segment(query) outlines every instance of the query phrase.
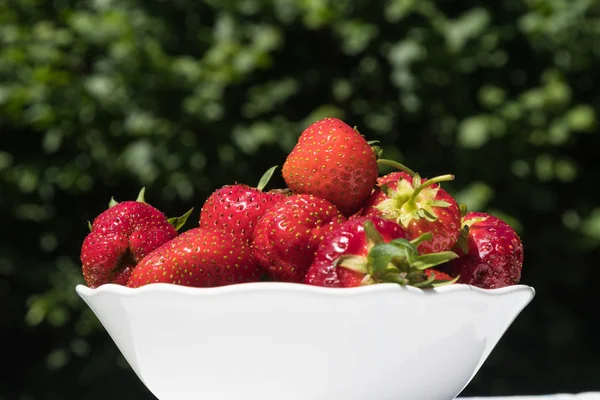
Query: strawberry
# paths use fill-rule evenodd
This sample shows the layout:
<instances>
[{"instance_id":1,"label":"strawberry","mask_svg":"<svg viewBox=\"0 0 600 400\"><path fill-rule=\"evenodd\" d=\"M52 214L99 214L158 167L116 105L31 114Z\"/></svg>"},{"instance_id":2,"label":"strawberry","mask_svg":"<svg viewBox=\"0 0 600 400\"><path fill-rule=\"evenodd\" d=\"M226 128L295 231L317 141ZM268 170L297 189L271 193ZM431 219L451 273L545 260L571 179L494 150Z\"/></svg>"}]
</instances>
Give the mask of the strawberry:
<instances>
[{"instance_id":1,"label":"strawberry","mask_svg":"<svg viewBox=\"0 0 600 400\"><path fill-rule=\"evenodd\" d=\"M127 287L138 287L153 283L169 283L186 286L201 287L213 287L239 283L259 281L260 274L251 249L243 239L229 235L223 231L205 228L193 228L183 233L144 257L133 271L127 283Z\"/></svg>"},{"instance_id":2,"label":"strawberry","mask_svg":"<svg viewBox=\"0 0 600 400\"><path fill-rule=\"evenodd\" d=\"M481 212L468 212L463 219L463 225L469 228L466 237L466 243L458 243L455 250L461 256L444 266L443 270L454 276L459 276L458 282L472 285L487 289L503 287L519 283L521 276L523 257L523 245L517 233L506 223L497 217Z\"/></svg>"},{"instance_id":3,"label":"strawberry","mask_svg":"<svg viewBox=\"0 0 600 400\"><path fill-rule=\"evenodd\" d=\"M278 281L295 282L302 282L306 272L312 261L316 250L323 237L338 225L345 221L345 218L336 207L327 200L306 194L294 194L275 204L259 219L254 232L253 239L254 254L260 265L267 270L271 278Z\"/></svg>"},{"instance_id":4,"label":"strawberry","mask_svg":"<svg viewBox=\"0 0 600 400\"><path fill-rule=\"evenodd\" d=\"M217 229L222 230L236 237L240 237L248 243L251 243L252 237L257 220L273 205L287 196L284 190L275 190L268 192L262 192L277 167L273 167L264 174L256 188L241 184L227 185L218 189L209 196L201 209L199 223L200 227Z\"/></svg>"},{"instance_id":5,"label":"strawberry","mask_svg":"<svg viewBox=\"0 0 600 400\"><path fill-rule=\"evenodd\" d=\"M396 221L404 227L410 240L428 232L432 232L432 239L421 243L419 247L419 253L435 253L450 250L458 240L461 224L461 216L459 207L455 199L440 187L439 183L445 181L453 179L453 175L445 175L430 179L421 179L417 173L413 176L405 172L394 172L379 178L377 182L378 186L364 204L363 215L368 216L378 216Z\"/></svg>"},{"instance_id":6,"label":"strawberry","mask_svg":"<svg viewBox=\"0 0 600 400\"><path fill-rule=\"evenodd\" d=\"M305 279L306 284L329 287L351 287L386 282L427 288L436 286L439 282L426 269L457 257L456 253L450 252L422 255L418 255L416 247L420 242L430 237L429 233L414 241L408 242L403 228L396 222L376 217L361 217L345 222L324 238L317 251Z\"/></svg>"},{"instance_id":7,"label":"strawberry","mask_svg":"<svg viewBox=\"0 0 600 400\"><path fill-rule=\"evenodd\" d=\"M370 194L378 175L377 155L368 142L355 130L337 118L325 118L314 123L307 127L300 136L296 145L288 156L283 166L282 175L287 185L294 193L303 194L311 194L327 200L337 207L347 217L357 212Z\"/></svg>"},{"instance_id":8,"label":"strawberry","mask_svg":"<svg viewBox=\"0 0 600 400\"><path fill-rule=\"evenodd\" d=\"M94 288L106 283L125 284L136 264L146 255L161 245L177 236L177 231L186 221L192 210L179 218L167 219L164 214L144 201L145 190L142 189L136 201L127 201L118 203L112 199L107 210L96 217L90 227L91 232L85 238L82 245L80 256L84 278L89 287Z\"/></svg>"}]
</instances>

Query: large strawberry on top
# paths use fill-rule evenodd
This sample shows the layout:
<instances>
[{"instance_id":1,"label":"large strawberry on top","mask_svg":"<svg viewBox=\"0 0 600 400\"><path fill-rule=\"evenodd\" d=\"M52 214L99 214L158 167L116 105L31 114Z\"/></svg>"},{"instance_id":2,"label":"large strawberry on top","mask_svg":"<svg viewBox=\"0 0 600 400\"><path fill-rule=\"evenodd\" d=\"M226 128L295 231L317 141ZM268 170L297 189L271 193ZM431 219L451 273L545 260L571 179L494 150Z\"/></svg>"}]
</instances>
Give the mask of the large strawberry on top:
<instances>
[{"instance_id":1,"label":"large strawberry on top","mask_svg":"<svg viewBox=\"0 0 600 400\"><path fill-rule=\"evenodd\" d=\"M420 253L435 253L450 250L458 240L461 227L461 215L459 207L455 199L440 187L439 183L453 179L453 175L445 175L429 179L421 179L418 174L412 176L405 172L394 172L379 178L377 182L378 186L364 204L363 215L368 216L378 216L398 222L406 231L409 239L414 239L425 233L432 233L432 238L419 244Z\"/></svg>"},{"instance_id":2,"label":"large strawberry on top","mask_svg":"<svg viewBox=\"0 0 600 400\"><path fill-rule=\"evenodd\" d=\"M344 221L345 217L329 201L312 195L302 194L294 194L272 206L258 221L253 236L253 245L255 257L271 278L278 281L295 282L302 282L314 256L316 250L323 237Z\"/></svg>"},{"instance_id":3,"label":"large strawberry on top","mask_svg":"<svg viewBox=\"0 0 600 400\"><path fill-rule=\"evenodd\" d=\"M127 283L127 287L138 287L153 283L171 283L179 285L197 287L213 287L239 283L260 281L260 274L251 249L242 238L234 237L222 231L204 228L194 228L183 233L146 256L134 269Z\"/></svg>"},{"instance_id":4,"label":"large strawberry on top","mask_svg":"<svg viewBox=\"0 0 600 400\"><path fill-rule=\"evenodd\" d=\"M443 266L443 270L454 276L459 276L459 282L469 284L483 288L498 288L519 283L521 275L524 254L522 243L517 233L506 223L497 217L481 212L468 212L463 219L463 224L468 227L468 233L466 237L466 243L459 243L455 250L460 257Z\"/></svg>"},{"instance_id":5,"label":"large strawberry on top","mask_svg":"<svg viewBox=\"0 0 600 400\"><path fill-rule=\"evenodd\" d=\"M180 218L167 219L162 212L145 202L144 197L144 189L142 189L136 201L117 202L111 199L108 209L96 217L90 227L91 232L85 238L82 245L80 256L84 278L89 287L94 288L106 283L125 284L129 278L134 267L142 258L155 249L178 235L177 231L185 222L190 215L191 210Z\"/></svg>"},{"instance_id":6,"label":"large strawberry on top","mask_svg":"<svg viewBox=\"0 0 600 400\"><path fill-rule=\"evenodd\" d=\"M285 161L282 172L285 182L294 193L303 194L311 194L327 200L337 207L345 216L349 216L358 211L371 192L378 175L377 155L370 145L360 133L342 121L336 118L325 118L312 124L303 131L296 145Z\"/></svg>"},{"instance_id":7,"label":"large strawberry on top","mask_svg":"<svg viewBox=\"0 0 600 400\"><path fill-rule=\"evenodd\" d=\"M318 286L333 287L351 287L379 283L393 283L428 288L441 284L454 282L442 276L427 272L428 268L441 264L457 257L454 252L447 252L419 255L417 251L417 245L432 235L426 234L416 240L408 241L404 231L396 222L376 217L362 217L347 221L326 236L320 245L305 279L305 283Z\"/></svg>"},{"instance_id":8,"label":"large strawberry on top","mask_svg":"<svg viewBox=\"0 0 600 400\"><path fill-rule=\"evenodd\" d=\"M222 230L236 237L240 237L250 244L257 220L275 203L285 198L287 193L283 190L262 191L271 177L276 167L272 167L264 174L256 188L241 184L226 185L218 189L210 195L202 207L199 222L200 227Z\"/></svg>"}]
</instances>

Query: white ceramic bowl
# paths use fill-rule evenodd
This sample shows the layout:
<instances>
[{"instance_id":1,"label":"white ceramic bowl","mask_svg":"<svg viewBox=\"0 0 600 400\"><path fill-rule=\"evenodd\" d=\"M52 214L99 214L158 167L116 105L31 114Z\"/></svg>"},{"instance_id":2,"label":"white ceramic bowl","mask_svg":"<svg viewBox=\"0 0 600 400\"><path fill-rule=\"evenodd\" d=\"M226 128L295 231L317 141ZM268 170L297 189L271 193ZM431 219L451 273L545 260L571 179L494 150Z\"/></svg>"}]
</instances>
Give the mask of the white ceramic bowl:
<instances>
[{"instance_id":1,"label":"white ceramic bowl","mask_svg":"<svg viewBox=\"0 0 600 400\"><path fill-rule=\"evenodd\" d=\"M348 289L321 288L307 285L263 282L202 289L165 284L154 284L134 289L111 284L95 289L79 286L75 289L95 313L139 378L159 400L449 400L458 395L472 379L506 330L535 294L534 288L519 285L488 291L460 283L427 291L388 283Z\"/></svg>"}]
</instances>

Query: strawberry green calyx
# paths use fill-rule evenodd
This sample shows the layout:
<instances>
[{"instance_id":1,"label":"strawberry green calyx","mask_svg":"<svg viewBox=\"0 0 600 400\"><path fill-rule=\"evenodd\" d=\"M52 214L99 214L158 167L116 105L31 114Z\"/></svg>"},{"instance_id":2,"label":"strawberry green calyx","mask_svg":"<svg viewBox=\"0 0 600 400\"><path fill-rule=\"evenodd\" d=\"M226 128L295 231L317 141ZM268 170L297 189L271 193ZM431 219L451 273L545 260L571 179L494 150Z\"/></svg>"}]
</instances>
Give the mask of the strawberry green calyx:
<instances>
[{"instance_id":1,"label":"strawberry green calyx","mask_svg":"<svg viewBox=\"0 0 600 400\"><path fill-rule=\"evenodd\" d=\"M469 253L468 252L468 237L470 229L469 225L465 224L461 230L459 236L455 245L455 248L459 249L465 254Z\"/></svg>"},{"instance_id":2,"label":"strawberry green calyx","mask_svg":"<svg viewBox=\"0 0 600 400\"><path fill-rule=\"evenodd\" d=\"M178 231L184 226L192 212L193 212L194 208L189 209L186 213L179 217L175 217L169 218L167 220L169 224L170 224Z\"/></svg>"},{"instance_id":3,"label":"strawberry green calyx","mask_svg":"<svg viewBox=\"0 0 600 400\"><path fill-rule=\"evenodd\" d=\"M396 283L404 286L408 285L423 288L431 288L456 282L456 278L450 281L444 280L437 280L434 274L428 275L425 270L459 257L456 253L449 251L419 255L417 247L421 242L432 239L431 233L426 233L410 241L400 238L384 243L380 236L370 237L375 229L372 222L368 221L363 225L369 242L367 256L353 255L341 256L336 262L336 266L349 269L364 275L361 285L366 285L378 283Z\"/></svg>"},{"instance_id":4,"label":"strawberry green calyx","mask_svg":"<svg viewBox=\"0 0 600 400\"><path fill-rule=\"evenodd\" d=\"M438 219L433 207L449 207L451 203L441 200L435 200L439 187L431 188L432 185L442 182L453 180L454 176L449 174L436 177L428 180L423 184L418 174L413 177L413 186L414 190L408 200L401 206L402 215L400 222L403 226L407 226L411 219L417 219L424 218L430 221L434 221Z\"/></svg>"},{"instance_id":5,"label":"strawberry green calyx","mask_svg":"<svg viewBox=\"0 0 600 400\"><path fill-rule=\"evenodd\" d=\"M259 182L256 188L260 191L263 191L264 187L268 184L278 166L276 165L267 170L263 175L259 181Z\"/></svg>"},{"instance_id":6,"label":"strawberry green calyx","mask_svg":"<svg viewBox=\"0 0 600 400\"><path fill-rule=\"evenodd\" d=\"M441 182L453 180L454 175L444 175L433 178L423 182L418 174L414 174L411 184L407 179L400 179L395 190L384 184L381 188L388 198L375 207L381 211L385 218L393 219L400 224L405 227L414 219L419 219L423 218L429 221L437 221L437 216L433 207L449 207L451 204L445 201L436 200L436 196L440 187L430 187Z\"/></svg>"},{"instance_id":7,"label":"strawberry green calyx","mask_svg":"<svg viewBox=\"0 0 600 400\"><path fill-rule=\"evenodd\" d=\"M377 159L379 159L382 157L383 153L383 149L379 146L377 145L381 142L378 140L373 140L371 141L367 141L368 145L370 146L372 150L375 154ZM356 126L354 129L357 131Z\"/></svg>"},{"instance_id":8,"label":"strawberry green calyx","mask_svg":"<svg viewBox=\"0 0 600 400\"><path fill-rule=\"evenodd\" d=\"M142 187L139 193L137 198L136 199L137 202L145 203L145 187Z\"/></svg>"},{"instance_id":9,"label":"strawberry green calyx","mask_svg":"<svg viewBox=\"0 0 600 400\"><path fill-rule=\"evenodd\" d=\"M145 187L142 187L135 201L137 202L146 203L145 198ZM107 208L111 208L120 203L113 198L112 196L109 202L109 207Z\"/></svg>"}]
</instances>

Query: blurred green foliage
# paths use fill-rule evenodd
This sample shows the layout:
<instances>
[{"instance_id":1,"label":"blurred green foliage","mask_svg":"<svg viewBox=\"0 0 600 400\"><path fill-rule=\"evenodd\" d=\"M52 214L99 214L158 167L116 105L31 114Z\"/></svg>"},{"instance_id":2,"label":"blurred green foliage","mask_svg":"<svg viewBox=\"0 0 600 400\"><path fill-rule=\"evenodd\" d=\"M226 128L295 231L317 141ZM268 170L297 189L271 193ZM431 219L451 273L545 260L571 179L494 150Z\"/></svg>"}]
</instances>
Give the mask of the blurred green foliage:
<instances>
[{"instance_id":1,"label":"blurred green foliage","mask_svg":"<svg viewBox=\"0 0 600 400\"><path fill-rule=\"evenodd\" d=\"M387 158L397 158L426 176L451 172L458 178L446 187L473 210L486 210L501 216L516 227L524 240L526 260L522 282L536 287L539 295L517 320L464 394L525 394L598 389L600 351L595 344L599 327L597 313L588 304L600 237L599 170L597 161L600 66L600 1L593 0L501 0L495 1L367 0L85 0L0 0L0 277L1 399L147 399L152 397L135 378L99 323L73 291L80 281L79 248L90 220L105 208L109 198L134 199L141 186L147 186L147 200L171 216L196 206L191 227L204 200L217 187L235 181L253 184L269 166L282 163L304 127L322 116L339 116L370 138L382 140Z\"/></svg>"}]
</instances>

